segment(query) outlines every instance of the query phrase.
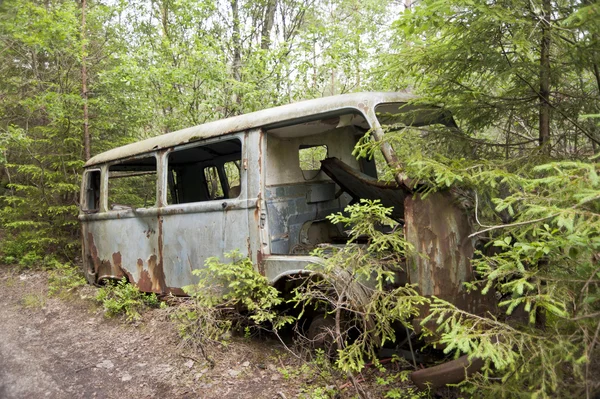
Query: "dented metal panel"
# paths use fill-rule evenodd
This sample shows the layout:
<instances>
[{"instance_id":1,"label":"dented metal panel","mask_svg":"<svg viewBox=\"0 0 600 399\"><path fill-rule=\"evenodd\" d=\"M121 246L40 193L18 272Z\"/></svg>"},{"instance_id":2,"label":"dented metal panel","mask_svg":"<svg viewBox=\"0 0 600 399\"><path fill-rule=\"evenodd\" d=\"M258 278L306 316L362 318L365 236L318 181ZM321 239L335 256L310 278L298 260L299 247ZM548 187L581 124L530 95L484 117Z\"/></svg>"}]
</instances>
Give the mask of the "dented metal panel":
<instances>
[{"instance_id":1,"label":"dented metal panel","mask_svg":"<svg viewBox=\"0 0 600 399\"><path fill-rule=\"evenodd\" d=\"M475 240L469 237L473 230L470 219L464 209L460 207L449 192L429 193L425 198L418 194L407 196L405 203L405 239L415 247L415 252L407 261L407 270L410 282L417 285L421 294L427 296L436 296L452 303L462 309L477 314L482 314L493 308L493 295L484 296L478 291L468 292L464 285L465 282L472 281L474 277L471 262L474 252ZM419 320L413 323L417 328Z\"/></svg>"},{"instance_id":2,"label":"dented metal panel","mask_svg":"<svg viewBox=\"0 0 600 399\"><path fill-rule=\"evenodd\" d=\"M269 226L271 253L276 254L290 254L298 252L298 246L303 245L300 241L300 233L303 225L308 221L322 219L332 213L343 210L348 203L347 196L337 198L325 196L331 183L307 183L300 184L270 187L266 188L265 195ZM313 192L321 192L323 201L316 201Z\"/></svg>"},{"instance_id":3,"label":"dented metal panel","mask_svg":"<svg viewBox=\"0 0 600 399\"><path fill-rule=\"evenodd\" d=\"M381 182L357 170L350 167L336 158L329 158L321 161L323 171L343 189L348 193L357 201L361 199L380 200L385 207L393 207L391 217L397 220L404 220L404 201L409 192L396 184Z\"/></svg>"}]
</instances>

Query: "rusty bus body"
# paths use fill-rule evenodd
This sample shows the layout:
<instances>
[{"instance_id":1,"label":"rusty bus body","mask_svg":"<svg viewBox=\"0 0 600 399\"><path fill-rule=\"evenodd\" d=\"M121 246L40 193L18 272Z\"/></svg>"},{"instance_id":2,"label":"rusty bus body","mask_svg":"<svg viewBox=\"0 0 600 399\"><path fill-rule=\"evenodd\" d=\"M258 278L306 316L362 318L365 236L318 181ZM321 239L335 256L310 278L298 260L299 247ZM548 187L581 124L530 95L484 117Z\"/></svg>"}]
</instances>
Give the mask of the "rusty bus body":
<instances>
[{"instance_id":1,"label":"rusty bus body","mask_svg":"<svg viewBox=\"0 0 600 399\"><path fill-rule=\"evenodd\" d=\"M309 251L323 242L343 242L344 234L339 227L328 223L325 216L343 210L351 201L359 198L380 199L384 205L394 207L394 217L405 222L406 237L427 257L414 257L407 280L418 283L423 295L437 295L469 310L478 300L464 291L463 282L473 279L470 261L473 251L469 222L445 194L437 194L424 201L413 197L397 185L378 182L374 161L358 160L351 154L358 140L370 128L376 138L383 135L378 115L389 113L410 115L408 125L417 126L439 123L450 125L454 122L442 113L405 106L414 97L400 93L356 93L300 102L217 121L170 133L111 150L93 157L85 165L81 195L81 214L84 271L89 283L125 277L143 291L179 295L184 294L182 287L198 282L192 270L202 268L207 258L237 249L252 260L260 272L274 284L286 276L302 274L314 260ZM115 204L113 199L119 179L131 178L136 190L148 194L144 204ZM303 149L321 145L326 154L321 165L303 169L299 159ZM381 146L387 162L394 159L391 148Z\"/></svg>"},{"instance_id":2,"label":"rusty bus body","mask_svg":"<svg viewBox=\"0 0 600 399\"><path fill-rule=\"evenodd\" d=\"M489 297L466 291L463 283L474 279L471 264L475 243L469 236L473 228L467 214L450 192L433 193L424 199L414 193L409 180L398 175L396 185L377 181L377 169L373 160L357 159L351 154L360 137L370 130L375 140L383 141L382 115L396 114L392 121L408 126L439 124L455 127L451 117L433 108L416 108L407 104L414 97L400 93L356 93L300 102L204 124L117 148L95 156L85 164L82 183L80 219L82 228L84 274L90 283L125 277L143 291L161 294L184 295L183 287L197 283L197 277L191 272L203 267L207 258L238 250L252 260L257 270L273 284L305 273L308 265L320 261L309 254L320 243L343 243L346 238L341 228L328 222L326 216L343 210L348 204L361 198L378 199L386 206L393 207L392 217L402 222L406 239L423 255L407 259L403 280L417 284L422 295L435 295L469 311L481 314L493 306ZM420 387L459 382L466 372L481 366L463 358L412 374L413 381ZM303 150L320 147L320 162L307 165L300 162ZM383 143L380 150L389 165L397 162L391 145ZM421 319L415 319L413 324L418 331Z\"/></svg>"}]
</instances>

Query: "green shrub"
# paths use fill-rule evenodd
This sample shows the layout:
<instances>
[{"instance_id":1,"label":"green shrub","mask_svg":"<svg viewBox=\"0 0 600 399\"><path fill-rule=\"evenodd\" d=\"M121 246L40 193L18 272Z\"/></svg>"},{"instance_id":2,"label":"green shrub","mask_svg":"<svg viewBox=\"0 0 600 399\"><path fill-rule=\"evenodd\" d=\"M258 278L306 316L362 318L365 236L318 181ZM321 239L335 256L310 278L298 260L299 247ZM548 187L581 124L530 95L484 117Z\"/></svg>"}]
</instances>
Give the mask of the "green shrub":
<instances>
[{"instance_id":1,"label":"green shrub","mask_svg":"<svg viewBox=\"0 0 600 399\"><path fill-rule=\"evenodd\" d=\"M392 286L404 254L414 250L405 240L397 222L390 218L391 209L383 207L379 201L361 200L358 204L348 206L344 212L328 216L332 223L340 223L349 228L350 241L343 247L322 248L313 253L324 261L310 267L315 278L309 279L297 289L293 302L304 309L319 308L327 311L335 321L335 327L331 331L331 342L335 343L337 354L336 366L348 374L359 372L370 362L377 364L377 350L387 342L396 342L395 327L398 323L408 329L413 329L410 320L419 313L419 307L429 300L419 295L414 286ZM357 336L351 341L347 337L350 330ZM357 242L367 237L367 244Z\"/></svg>"},{"instance_id":2,"label":"green shrub","mask_svg":"<svg viewBox=\"0 0 600 399\"><path fill-rule=\"evenodd\" d=\"M248 319L257 324L268 322L272 324L274 328L278 328L293 321L292 316L282 316L277 314L275 307L281 304L283 300L276 289L270 285L267 279L255 270L251 260L243 256L237 251L233 251L224 255L233 261L227 263L221 262L218 258L212 257L206 260L205 268L193 271L194 274L200 277L198 284L183 288L194 299L198 306L205 308L226 308L244 312Z\"/></svg>"},{"instance_id":3,"label":"green shrub","mask_svg":"<svg viewBox=\"0 0 600 399\"><path fill-rule=\"evenodd\" d=\"M225 345L231 336L231 329L237 329L244 332L245 336L249 336L258 328L276 329L293 321L292 317L279 315L275 309L283 301L274 287L270 286L266 278L258 273L249 259L241 256L239 252L234 251L225 255L231 262L226 264L215 257L208 258L203 269L195 270L194 274L201 277L196 285L183 287L193 300L179 309L172 317L177 321L183 346L189 351L198 352L212 364L213 362L206 350L206 343L219 343Z\"/></svg>"},{"instance_id":4,"label":"green shrub","mask_svg":"<svg viewBox=\"0 0 600 399\"><path fill-rule=\"evenodd\" d=\"M128 283L124 276L117 284L111 281L106 283L106 285L98 289L95 299L102 304L106 316L111 317L119 315L125 315L128 321L139 320L141 317L140 312L149 307L159 307L159 300L154 293L147 294L142 292L136 287Z\"/></svg>"},{"instance_id":5,"label":"green shrub","mask_svg":"<svg viewBox=\"0 0 600 399\"><path fill-rule=\"evenodd\" d=\"M60 297L65 297L75 289L86 284L86 280L80 268L74 266L69 263L63 263L55 260L51 262L51 268L49 274L49 295L56 295Z\"/></svg>"}]
</instances>

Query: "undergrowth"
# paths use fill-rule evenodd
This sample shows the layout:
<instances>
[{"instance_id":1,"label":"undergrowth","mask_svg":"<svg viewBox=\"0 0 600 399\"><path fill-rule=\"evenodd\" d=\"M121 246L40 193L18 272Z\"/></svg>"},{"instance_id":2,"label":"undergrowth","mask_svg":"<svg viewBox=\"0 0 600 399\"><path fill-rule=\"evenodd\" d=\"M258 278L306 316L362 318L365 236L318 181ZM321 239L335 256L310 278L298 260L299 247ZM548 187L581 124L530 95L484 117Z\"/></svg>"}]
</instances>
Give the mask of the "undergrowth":
<instances>
[{"instance_id":1,"label":"undergrowth","mask_svg":"<svg viewBox=\"0 0 600 399\"><path fill-rule=\"evenodd\" d=\"M75 290L79 287L86 285L86 280L83 275L81 269L69 263L63 263L58 261L54 261L49 271L48 290L50 296L57 296L64 299L70 295Z\"/></svg>"},{"instance_id":2,"label":"undergrowth","mask_svg":"<svg viewBox=\"0 0 600 399\"><path fill-rule=\"evenodd\" d=\"M141 318L140 312L148 308L156 307L160 306L160 302L155 293L143 293L135 286L128 283L125 277L117 282L108 281L103 287L99 288L95 297L96 301L102 304L106 317L112 317L120 315L124 315L128 321L135 321Z\"/></svg>"},{"instance_id":3,"label":"undergrowth","mask_svg":"<svg viewBox=\"0 0 600 399\"><path fill-rule=\"evenodd\" d=\"M178 323L182 344L186 349L199 353L212 363L212 360L206 351L206 345L210 343L227 344L233 329L242 332L247 336L253 335L261 328L276 329L294 321L292 317L278 314L275 309L283 300L276 289L268 284L267 279L255 270L252 262L237 251L224 255L232 261L225 264L215 257L207 259L204 269L194 270L194 274L199 276L199 283L183 288L190 295L191 301L172 315L173 319Z\"/></svg>"}]
</instances>

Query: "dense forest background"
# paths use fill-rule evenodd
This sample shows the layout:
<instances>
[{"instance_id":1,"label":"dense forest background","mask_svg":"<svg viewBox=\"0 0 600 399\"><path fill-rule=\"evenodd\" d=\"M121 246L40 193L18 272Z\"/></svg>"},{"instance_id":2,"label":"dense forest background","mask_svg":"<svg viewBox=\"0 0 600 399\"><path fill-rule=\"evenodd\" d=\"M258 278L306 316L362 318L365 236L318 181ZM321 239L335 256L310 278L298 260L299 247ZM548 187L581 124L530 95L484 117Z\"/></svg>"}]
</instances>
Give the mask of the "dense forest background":
<instances>
[{"instance_id":1,"label":"dense forest background","mask_svg":"<svg viewBox=\"0 0 600 399\"><path fill-rule=\"evenodd\" d=\"M475 264L482 275L479 289L495 288L508 315L520 305L531 315L529 324L518 329L501 319L488 320L484 331L499 331L505 341L493 343L471 333L482 323L454 313L447 325L461 351L486 358L502 383L490 387L490 380L475 380L472 388L510 395L562 396L567 392L589 397L598 389L598 356L594 357L600 330L600 181L596 154L600 151L600 4L586 0L425 0L402 3L390 0L81 0L5 0L0 2L0 251L2 263L37 264L51 255L76 262L80 252L77 221L80 176L83 164L89 156L123 144L208 121L304 99L366 90L409 90L423 97L421 101L448 107L460 126L456 132L398 132L388 135L401 159L400 170L411 178L428 183L429 190L460 188L477 225L498 253L481 257Z\"/></svg>"}]
</instances>

